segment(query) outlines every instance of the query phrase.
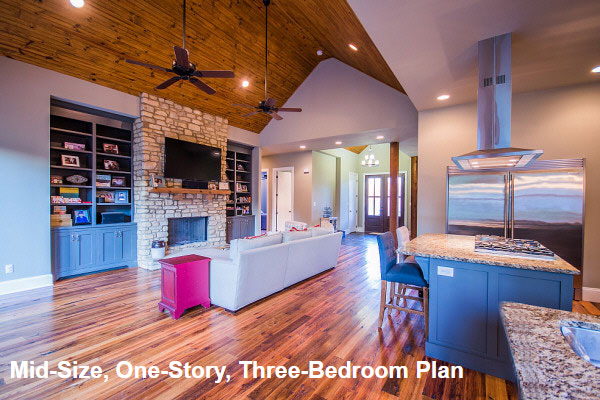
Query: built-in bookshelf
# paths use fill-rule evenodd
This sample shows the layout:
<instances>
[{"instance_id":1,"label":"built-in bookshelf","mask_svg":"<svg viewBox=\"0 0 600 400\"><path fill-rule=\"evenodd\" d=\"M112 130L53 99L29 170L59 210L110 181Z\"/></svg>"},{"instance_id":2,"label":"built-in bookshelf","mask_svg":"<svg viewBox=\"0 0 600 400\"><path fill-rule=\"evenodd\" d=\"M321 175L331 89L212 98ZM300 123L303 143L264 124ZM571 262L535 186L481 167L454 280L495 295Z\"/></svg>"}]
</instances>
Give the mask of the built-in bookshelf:
<instances>
[{"instance_id":1,"label":"built-in bookshelf","mask_svg":"<svg viewBox=\"0 0 600 400\"><path fill-rule=\"evenodd\" d=\"M132 222L133 211L132 148L132 119L96 110L89 110L80 106L53 99L51 103L50 130L50 214L56 214L58 210L55 206L65 207L73 226L90 226ZM79 210L88 211L81 213L73 213Z\"/></svg>"},{"instance_id":2,"label":"built-in bookshelf","mask_svg":"<svg viewBox=\"0 0 600 400\"><path fill-rule=\"evenodd\" d=\"M250 215L252 214L252 149L233 144L229 144L226 159L226 172L230 187L231 192L227 202L227 217Z\"/></svg>"}]
</instances>

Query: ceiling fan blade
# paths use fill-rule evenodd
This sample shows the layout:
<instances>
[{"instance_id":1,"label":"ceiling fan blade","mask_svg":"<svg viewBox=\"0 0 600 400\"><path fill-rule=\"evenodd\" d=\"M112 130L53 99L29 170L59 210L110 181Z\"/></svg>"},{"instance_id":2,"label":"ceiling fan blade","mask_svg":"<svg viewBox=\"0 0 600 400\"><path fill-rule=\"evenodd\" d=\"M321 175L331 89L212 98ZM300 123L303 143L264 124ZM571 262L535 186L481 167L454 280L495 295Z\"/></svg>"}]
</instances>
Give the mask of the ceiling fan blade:
<instances>
[{"instance_id":1,"label":"ceiling fan blade","mask_svg":"<svg viewBox=\"0 0 600 400\"><path fill-rule=\"evenodd\" d=\"M283 120L283 117L282 117L278 114L276 112L272 112L268 114L272 115L271 116L277 120Z\"/></svg>"},{"instance_id":2,"label":"ceiling fan blade","mask_svg":"<svg viewBox=\"0 0 600 400\"><path fill-rule=\"evenodd\" d=\"M276 108L275 111L278 112L302 112L302 109L300 108Z\"/></svg>"},{"instance_id":3,"label":"ceiling fan blade","mask_svg":"<svg viewBox=\"0 0 600 400\"><path fill-rule=\"evenodd\" d=\"M234 78L235 76L233 71L227 70L208 70L206 71L195 71L193 75L198 77L213 78Z\"/></svg>"},{"instance_id":4,"label":"ceiling fan blade","mask_svg":"<svg viewBox=\"0 0 600 400\"><path fill-rule=\"evenodd\" d=\"M155 87L155 89L164 89L170 86L183 78L179 77L181 76L175 76L171 78L170 78L162 83Z\"/></svg>"},{"instance_id":5,"label":"ceiling fan blade","mask_svg":"<svg viewBox=\"0 0 600 400\"><path fill-rule=\"evenodd\" d=\"M275 103L275 99L271 98L268 98L265 102L265 107L272 107Z\"/></svg>"},{"instance_id":6,"label":"ceiling fan blade","mask_svg":"<svg viewBox=\"0 0 600 400\"><path fill-rule=\"evenodd\" d=\"M258 107L242 104L238 104L234 103L234 104L231 105L234 106L249 108L254 109Z\"/></svg>"},{"instance_id":7,"label":"ceiling fan blade","mask_svg":"<svg viewBox=\"0 0 600 400\"><path fill-rule=\"evenodd\" d=\"M205 92L210 95L216 94L216 90L215 90L197 78L192 77L188 80L197 87Z\"/></svg>"},{"instance_id":8,"label":"ceiling fan blade","mask_svg":"<svg viewBox=\"0 0 600 400\"><path fill-rule=\"evenodd\" d=\"M260 113L260 111L256 111L243 115L243 117L247 117Z\"/></svg>"},{"instance_id":9,"label":"ceiling fan blade","mask_svg":"<svg viewBox=\"0 0 600 400\"><path fill-rule=\"evenodd\" d=\"M174 46L174 50L176 58L176 63L178 66L187 70L190 66L189 59L189 53L187 49L182 48L178 46Z\"/></svg>"},{"instance_id":10,"label":"ceiling fan blade","mask_svg":"<svg viewBox=\"0 0 600 400\"><path fill-rule=\"evenodd\" d=\"M158 70L164 71L166 72L170 72L171 70L167 68L156 66L151 64L143 63L138 61L126 59L124 60L128 63L137 65L153 69Z\"/></svg>"}]
</instances>

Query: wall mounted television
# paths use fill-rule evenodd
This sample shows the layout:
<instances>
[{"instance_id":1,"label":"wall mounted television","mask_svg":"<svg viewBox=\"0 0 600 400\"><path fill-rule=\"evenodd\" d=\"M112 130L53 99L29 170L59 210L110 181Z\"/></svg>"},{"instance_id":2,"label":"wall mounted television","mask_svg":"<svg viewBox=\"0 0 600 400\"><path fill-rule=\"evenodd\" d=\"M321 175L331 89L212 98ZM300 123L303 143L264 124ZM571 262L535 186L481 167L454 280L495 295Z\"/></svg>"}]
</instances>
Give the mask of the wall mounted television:
<instances>
[{"instance_id":1,"label":"wall mounted television","mask_svg":"<svg viewBox=\"0 0 600 400\"><path fill-rule=\"evenodd\" d=\"M171 138L165 138L165 157L164 174L166 178L181 179L185 181L205 182L221 180L221 149L217 148Z\"/></svg>"}]
</instances>

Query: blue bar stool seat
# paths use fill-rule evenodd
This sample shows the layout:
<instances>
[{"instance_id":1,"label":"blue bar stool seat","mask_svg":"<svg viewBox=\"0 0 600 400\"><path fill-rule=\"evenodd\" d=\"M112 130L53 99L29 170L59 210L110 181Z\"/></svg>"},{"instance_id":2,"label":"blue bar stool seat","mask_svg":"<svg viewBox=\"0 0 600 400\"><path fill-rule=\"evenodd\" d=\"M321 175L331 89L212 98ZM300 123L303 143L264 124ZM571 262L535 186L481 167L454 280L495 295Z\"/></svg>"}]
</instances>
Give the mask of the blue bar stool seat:
<instances>
[{"instance_id":1,"label":"blue bar stool seat","mask_svg":"<svg viewBox=\"0 0 600 400\"><path fill-rule=\"evenodd\" d=\"M377 236L380 259L381 281L381 297L379 317L379 322L378 326L381 327L386 309L394 309L424 316L425 322L426 336L428 332L428 285L424 277L420 266L415 262L398 262L394 238L392 232L387 232ZM415 300L421 303L422 307L422 311L413 309L407 307L407 300ZM415 289L423 292L423 297L412 296L407 294L409 289ZM387 291L388 281L391 285L390 300L387 300ZM404 306L400 306L399 299L404 301ZM400 286L400 292L396 291L398 283Z\"/></svg>"}]
</instances>

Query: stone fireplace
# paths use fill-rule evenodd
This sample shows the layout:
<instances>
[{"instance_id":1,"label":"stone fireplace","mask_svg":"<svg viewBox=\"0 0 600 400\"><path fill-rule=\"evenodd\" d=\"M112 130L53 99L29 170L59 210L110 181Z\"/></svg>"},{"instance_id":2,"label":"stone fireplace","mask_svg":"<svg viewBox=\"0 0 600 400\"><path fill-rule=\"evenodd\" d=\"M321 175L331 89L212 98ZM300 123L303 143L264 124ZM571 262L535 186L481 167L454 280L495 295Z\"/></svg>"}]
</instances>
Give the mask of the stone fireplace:
<instances>
[{"instance_id":1,"label":"stone fireplace","mask_svg":"<svg viewBox=\"0 0 600 400\"><path fill-rule=\"evenodd\" d=\"M228 131L228 120L177 104L169 100L143 93L140 98L141 116L134 126L134 148L133 163L135 191L134 196L135 214L134 218L138 228L138 239L137 250L139 266L146 269L159 269L159 264L152 260L150 250L153 239L167 241L167 255L192 248L217 247L225 244L226 214L226 195L205 196L194 194L186 194L178 196L168 193L151 193L151 173L163 177L164 155L164 138L168 137L221 148L222 155L221 166L222 180L226 180L225 167ZM189 239L178 240L179 244L169 243L169 223L183 218L190 222L204 220L206 226L196 226L195 231L188 225ZM181 180L166 179L166 187L181 187ZM177 228L179 233L186 235L186 222ZM205 231L205 238L197 236Z\"/></svg>"},{"instance_id":2,"label":"stone fireplace","mask_svg":"<svg viewBox=\"0 0 600 400\"><path fill-rule=\"evenodd\" d=\"M172 246L176 246L200 242L205 242L207 238L208 217L204 216L205 217L192 217L172 218L168 218L168 243Z\"/></svg>"}]
</instances>

